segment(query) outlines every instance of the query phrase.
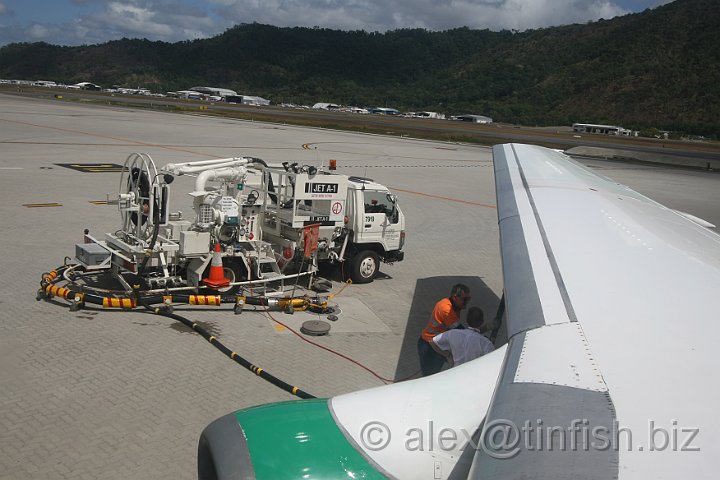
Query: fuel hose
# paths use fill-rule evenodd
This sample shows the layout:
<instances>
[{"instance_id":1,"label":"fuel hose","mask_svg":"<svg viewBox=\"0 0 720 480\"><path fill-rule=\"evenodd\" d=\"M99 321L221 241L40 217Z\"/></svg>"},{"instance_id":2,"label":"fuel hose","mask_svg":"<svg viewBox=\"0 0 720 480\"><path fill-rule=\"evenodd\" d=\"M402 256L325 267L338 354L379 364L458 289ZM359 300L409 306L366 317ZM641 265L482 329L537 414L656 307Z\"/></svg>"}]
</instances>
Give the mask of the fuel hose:
<instances>
[{"instance_id":1,"label":"fuel hose","mask_svg":"<svg viewBox=\"0 0 720 480\"><path fill-rule=\"evenodd\" d=\"M276 377L260 367L253 364L236 352L230 350L213 335L196 323L174 313L169 312L165 307L153 307L141 301L141 305L155 313L177 321L183 324L199 334L229 358L258 376L279 388L291 394L303 399L317 398L295 386L291 385Z\"/></svg>"}]
</instances>

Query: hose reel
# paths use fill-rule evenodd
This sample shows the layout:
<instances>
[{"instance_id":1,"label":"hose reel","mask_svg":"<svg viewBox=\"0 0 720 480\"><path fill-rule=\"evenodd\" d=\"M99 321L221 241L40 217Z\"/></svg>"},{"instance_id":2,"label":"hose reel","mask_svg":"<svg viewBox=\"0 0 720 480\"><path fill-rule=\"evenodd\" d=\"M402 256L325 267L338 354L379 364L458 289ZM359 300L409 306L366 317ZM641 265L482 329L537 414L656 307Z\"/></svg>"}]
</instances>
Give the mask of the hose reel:
<instances>
[{"instance_id":1,"label":"hose reel","mask_svg":"<svg viewBox=\"0 0 720 480\"><path fill-rule=\"evenodd\" d=\"M151 157L143 153L134 153L127 158L122 170L119 188L118 201L122 224L122 231L128 236L140 240L147 240L152 234L154 224L155 210L167 204L167 187L158 185L155 180L159 174ZM160 224L164 219L160 218Z\"/></svg>"}]
</instances>

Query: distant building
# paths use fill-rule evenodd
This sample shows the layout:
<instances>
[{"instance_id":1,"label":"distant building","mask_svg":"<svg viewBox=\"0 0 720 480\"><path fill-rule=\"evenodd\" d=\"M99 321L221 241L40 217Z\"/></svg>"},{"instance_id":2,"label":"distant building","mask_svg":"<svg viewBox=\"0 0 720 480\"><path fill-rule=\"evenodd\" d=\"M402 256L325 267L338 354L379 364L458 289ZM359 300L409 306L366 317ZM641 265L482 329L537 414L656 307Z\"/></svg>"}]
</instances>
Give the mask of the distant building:
<instances>
[{"instance_id":1,"label":"distant building","mask_svg":"<svg viewBox=\"0 0 720 480\"><path fill-rule=\"evenodd\" d=\"M178 98L186 99L195 100L200 100L204 99L208 95L192 90L183 90L175 92L168 92L168 96L175 96L170 94L174 93Z\"/></svg>"},{"instance_id":2,"label":"distant building","mask_svg":"<svg viewBox=\"0 0 720 480\"><path fill-rule=\"evenodd\" d=\"M117 86L110 90L121 94L134 95L143 95L147 96L151 95L150 90L145 88L133 88L117 87Z\"/></svg>"},{"instance_id":3,"label":"distant building","mask_svg":"<svg viewBox=\"0 0 720 480\"><path fill-rule=\"evenodd\" d=\"M587 133L611 135L617 135L628 136L632 135L632 131L619 126L596 124L574 123L573 126L573 131L580 133Z\"/></svg>"},{"instance_id":4,"label":"distant building","mask_svg":"<svg viewBox=\"0 0 720 480\"><path fill-rule=\"evenodd\" d=\"M34 85L34 81L27 80L5 79L0 79L0 84L24 85ZM74 88L78 88L80 87L76 87Z\"/></svg>"},{"instance_id":5,"label":"distant building","mask_svg":"<svg viewBox=\"0 0 720 480\"><path fill-rule=\"evenodd\" d=\"M83 90L100 91L101 87L98 85L88 82L81 82L74 85L73 86Z\"/></svg>"},{"instance_id":6,"label":"distant building","mask_svg":"<svg viewBox=\"0 0 720 480\"><path fill-rule=\"evenodd\" d=\"M229 95L224 97L224 101L228 103L261 106L265 106L270 105L270 101L264 98L256 96L238 95Z\"/></svg>"},{"instance_id":7,"label":"distant building","mask_svg":"<svg viewBox=\"0 0 720 480\"><path fill-rule=\"evenodd\" d=\"M251 105L261 106L265 106L270 105L270 100L258 96L254 96L242 95L242 104Z\"/></svg>"},{"instance_id":8,"label":"distant building","mask_svg":"<svg viewBox=\"0 0 720 480\"><path fill-rule=\"evenodd\" d=\"M468 114L464 115L455 116L451 117L451 120L463 121L481 124L489 124L493 122L492 118L486 116Z\"/></svg>"},{"instance_id":9,"label":"distant building","mask_svg":"<svg viewBox=\"0 0 720 480\"><path fill-rule=\"evenodd\" d=\"M398 109L391 108L375 107L377 108L372 108L368 109L369 112L374 114L389 115L400 115L400 111L396 110Z\"/></svg>"},{"instance_id":10,"label":"distant building","mask_svg":"<svg viewBox=\"0 0 720 480\"><path fill-rule=\"evenodd\" d=\"M319 103L314 104L312 108L314 109L335 110L339 108L339 105L332 103L319 102Z\"/></svg>"},{"instance_id":11,"label":"distant building","mask_svg":"<svg viewBox=\"0 0 720 480\"><path fill-rule=\"evenodd\" d=\"M360 107L350 106L345 109L349 112L353 113L362 114L367 114L370 112L366 109Z\"/></svg>"},{"instance_id":12,"label":"distant building","mask_svg":"<svg viewBox=\"0 0 720 480\"><path fill-rule=\"evenodd\" d=\"M237 95L237 93L233 90L223 88L215 87L200 86L196 86L189 89L189 90L204 94L210 96L225 97L231 95Z\"/></svg>"},{"instance_id":13,"label":"distant building","mask_svg":"<svg viewBox=\"0 0 720 480\"><path fill-rule=\"evenodd\" d=\"M446 115L435 112L430 112L424 111L426 112L415 112L412 116L419 118L444 119Z\"/></svg>"}]
</instances>

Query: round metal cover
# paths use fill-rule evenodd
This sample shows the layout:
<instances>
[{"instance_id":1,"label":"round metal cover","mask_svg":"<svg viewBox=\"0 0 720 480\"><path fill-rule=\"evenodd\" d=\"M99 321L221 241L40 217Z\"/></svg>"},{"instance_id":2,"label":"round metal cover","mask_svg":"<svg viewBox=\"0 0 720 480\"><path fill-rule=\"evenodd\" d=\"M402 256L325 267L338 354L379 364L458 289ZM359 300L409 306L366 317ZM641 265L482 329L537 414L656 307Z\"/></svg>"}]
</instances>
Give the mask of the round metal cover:
<instances>
[{"instance_id":1,"label":"round metal cover","mask_svg":"<svg viewBox=\"0 0 720 480\"><path fill-rule=\"evenodd\" d=\"M300 331L306 335L317 336L327 335L330 330L330 324L324 321L316 320L311 320L303 323Z\"/></svg>"}]
</instances>

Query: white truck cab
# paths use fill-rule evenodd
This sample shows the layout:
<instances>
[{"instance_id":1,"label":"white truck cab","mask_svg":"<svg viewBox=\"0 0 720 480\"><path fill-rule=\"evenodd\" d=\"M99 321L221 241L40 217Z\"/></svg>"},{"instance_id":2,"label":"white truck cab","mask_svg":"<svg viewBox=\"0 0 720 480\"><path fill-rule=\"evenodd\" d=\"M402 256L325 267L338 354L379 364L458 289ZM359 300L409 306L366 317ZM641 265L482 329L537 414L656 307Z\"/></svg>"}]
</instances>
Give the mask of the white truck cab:
<instances>
[{"instance_id":1,"label":"white truck cab","mask_svg":"<svg viewBox=\"0 0 720 480\"><path fill-rule=\"evenodd\" d=\"M391 263L403 260L404 256L403 248L405 237L405 218L398 204L397 197L384 186L369 179L360 177L348 177L347 209L349 242L345 249L344 259L350 261L350 275L355 283L366 283L372 281L378 273L380 261Z\"/></svg>"},{"instance_id":2,"label":"white truck cab","mask_svg":"<svg viewBox=\"0 0 720 480\"><path fill-rule=\"evenodd\" d=\"M402 250L405 237L405 218L398 204L397 197L385 186L370 179L301 167L288 166L285 170L269 168L265 170L263 186L264 204L263 236L282 248L289 244L293 250L305 242L303 230L317 226L316 259L320 261L345 263L343 272L356 283L371 283L379 272L380 262L391 263L403 260L404 254Z\"/></svg>"}]
</instances>

